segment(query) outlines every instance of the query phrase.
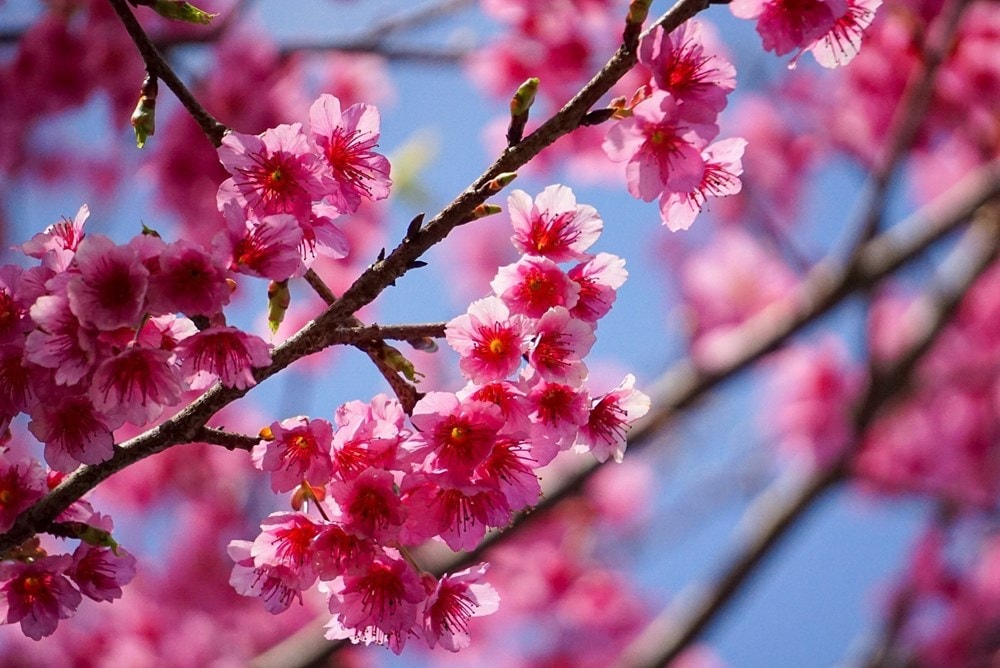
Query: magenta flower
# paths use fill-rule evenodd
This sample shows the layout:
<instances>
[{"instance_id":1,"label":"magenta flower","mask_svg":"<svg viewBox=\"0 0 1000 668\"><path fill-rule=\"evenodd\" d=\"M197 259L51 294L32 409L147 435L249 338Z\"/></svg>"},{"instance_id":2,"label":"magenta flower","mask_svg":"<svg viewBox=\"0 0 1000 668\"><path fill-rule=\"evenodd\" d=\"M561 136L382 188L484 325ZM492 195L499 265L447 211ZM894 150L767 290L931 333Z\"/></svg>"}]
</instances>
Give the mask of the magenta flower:
<instances>
[{"instance_id":1,"label":"magenta flower","mask_svg":"<svg viewBox=\"0 0 1000 668\"><path fill-rule=\"evenodd\" d=\"M844 15L847 9L846 0L733 0L730 5L730 9L735 17L747 19L757 19L757 32L761 36L764 49L780 56L799 49L805 49L823 37L833 29L836 19Z\"/></svg>"},{"instance_id":2,"label":"magenta flower","mask_svg":"<svg viewBox=\"0 0 1000 668\"><path fill-rule=\"evenodd\" d=\"M51 468L64 472L71 472L81 464L96 464L111 458L113 454L113 431L121 425L121 420L113 418L95 407L86 395L67 395L60 398L53 397L34 406L28 429L39 441L45 444L45 459Z\"/></svg>"},{"instance_id":3,"label":"magenta flower","mask_svg":"<svg viewBox=\"0 0 1000 668\"><path fill-rule=\"evenodd\" d=\"M225 386L245 390L256 385L251 369L269 365L271 361L270 349L267 343L261 338L227 326L206 329L182 340L174 351L182 363L182 372L192 389L205 389L217 379Z\"/></svg>"},{"instance_id":4,"label":"magenta flower","mask_svg":"<svg viewBox=\"0 0 1000 668\"><path fill-rule=\"evenodd\" d=\"M39 463L33 459L27 459L23 461L13 461L5 449L0 448L0 533L10 529L18 515L47 492L45 475Z\"/></svg>"},{"instance_id":5,"label":"magenta flower","mask_svg":"<svg viewBox=\"0 0 1000 668\"><path fill-rule=\"evenodd\" d=\"M666 192L686 192L697 186L702 178L704 167L701 151L718 132L718 126L704 122L696 106L690 108L666 92L657 90L633 108L633 115L612 126L608 132L603 147L610 159L617 162L626 162L626 174L629 193L644 201L652 201Z\"/></svg>"},{"instance_id":6,"label":"magenta flower","mask_svg":"<svg viewBox=\"0 0 1000 668\"><path fill-rule=\"evenodd\" d=\"M557 306L572 308L578 300L579 286L568 278L565 273L551 259L535 256L523 256L518 262L500 268L490 286L514 314L522 314L532 318L539 318L550 308Z\"/></svg>"},{"instance_id":7,"label":"magenta flower","mask_svg":"<svg viewBox=\"0 0 1000 668\"><path fill-rule=\"evenodd\" d=\"M589 415L590 398L585 388L568 386L564 384L542 381L533 387L527 397L530 418L533 425L532 435L557 440L562 450L568 448L576 438L578 429L586 423Z\"/></svg>"},{"instance_id":8,"label":"magenta flower","mask_svg":"<svg viewBox=\"0 0 1000 668\"><path fill-rule=\"evenodd\" d=\"M122 596L122 586L129 583L134 578L136 562L135 557L119 548L115 551L105 547L95 547L82 542L73 553L73 562L68 571L68 575L84 595L96 601L112 601Z\"/></svg>"},{"instance_id":9,"label":"magenta flower","mask_svg":"<svg viewBox=\"0 0 1000 668\"><path fill-rule=\"evenodd\" d=\"M311 149L300 123L290 125L281 125L267 130L258 136L231 132L224 137L218 150L220 161L232 176L220 185L218 196L220 210L229 200L236 199L244 209L258 217L281 213L291 214L301 219L309 215L312 202L321 198L321 187L318 175L319 161Z\"/></svg>"},{"instance_id":10,"label":"magenta flower","mask_svg":"<svg viewBox=\"0 0 1000 668\"><path fill-rule=\"evenodd\" d=\"M303 231L296 218L289 214L275 214L258 219L248 218L235 200L231 200L222 206L227 228L215 237L215 246L231 260L232 269L238 272L277 281L285 280L304 271L300 247L303 239Z\"/></svg>"},{"instance_id":11,"label":"magenta flower","mask_svg":"<svg viewBox=\"0 0 1000 668\"><path fill-rule=\"evenodd\" d=\"M568 273L569 278L579 285L579 299L570 312L573 317L594 324L609 312L617 296L617 291L624 283L628 276L624 259L607 253L599 253L593 259L572 268Z\"/></svg>"},{"instance_id":12,"label":"magenta flower","mask_svg":"<svg viewBox=\"0 0 1000 668\"><path fill-rule=\"evenodd\" d=\"M605 462L610 455L617 462L621 462L627 445L626 436L630 425L648 412L651 405L650 398L634 388L635 378L632 374L628 374L619 386L594 402L587 421L579 430L576 449L591 452L599 462Z\"/></svg>"},{"instance_id":13,"label":"magenta flower","mask_svg":"<svg viewBox=\"0 0 1000 668\"><path fill-rule=\"evenodd\" d=\"M465 314L452 319L446 326L445 335L447 341L461 356L459 366L464 376L477 383L484 383L507 378L520 367L522 353L526 352L528 323L523 316L511 315L506 305L497 297L488 297L472 303Z\"/></svg>"},{"instance_id":14,"label":"magenta flower","mask_svg":"<svg viewBox=\"0 0 1000 668\"><path fill-rule=\"evenodd\" d=\"M526 443L512 438L501 438L494 447L487 459L477 467L474 476L477 482L499 490L504 496L511 510L516 511L535 505L540 498L541 492L538 478L533 469L549 462L534 459L534 450L528 448ZM553 448L552 456L549 460L558 452L558 448Z\"/></svg>"},{"instance_id":15,"label":"magenta flower","mask_svg":"<svg viewBox=\"0 0 1000 668\"><path fill-rule=\"evenodd\" d=\"M0 269L0 344L19 342L27 331L31 329L31 323L28 317L28 308L35 299L28 299L21 287L24 270L14 265L2 265Z\"/></svg>"},{"instance_id":16,"label":"magenta flower","mask_svg":"<svg viewBox=\"0 0 1000 668\"><path fill-rule=\"evenodd\" d=\"M530 429L530 422L525 402L525 394L519 385L508 381L501 381L479 386L471 384L458 393L460 400L467 400L488 402L497 405L500 409L505 421L501 433L508 434L527 434Z\"/></svg>"},{"instance_id":17,"label":"magenta flower","mask_svg":"<svg viewBox=\"0 0 1000 668\"><path fill-rule=\"evenodd\" d=\"M182 387L177 366L172 362L173 354L167 351L134 346L104 361L95 371L89 393L96 409L119 418L136 426L144 426L159 417L165 406L174 406L179 402Z\"/></svg>"},{"instance_id":18,"label":"magenta flower","mask_svg":"<svg viewBox=\"0 0 1000 668\"><path fill-rule=\"evenodd\" d=\"M330 494L341 510L342 516L339 520L345 529L363 537L385 544L396 539L405 516L395 485L393 474L385 470L370 468L348 481L332 481L329 485Z\"/></svg>"},{"instance_id":19,"label":"magenta flower","mask_svg":"<svg viewBox=\"0 0 1000 668\"><path fill-rule=\"evenodd\" d=\"M149 273L132 247L115 245L110 239L99 235L91 235L81 242L75 256L75 264L80 273L69 282L67 289L70 310L83 322L104 331L109 331L124 327L136 327L143 313Z\"/></svg>"},{"instance_id":20,"label":"magenta flower","mask_svg":"<svg viewBox=\"0 0 1000 668\"><path fill-rule=\"evenodd\" d=\"M242 596L262 598L265 609L272 614L278 614L288 609L293 601L297 598L301 605L302 599L301 589L286 583L285 575L291 575L289 571L283 567L255 566L254 561L250 554L252 545L249 541L233 540L227 545L227 553L235 563L228 583Z\"/></svg>"},{"instance_id":21,"label":"magenta flower","mask_svg":"<svg viewBox=\"0 0 1000 668\"><path fill-rule=\"evenodd\" d=\"M22 632L36 641L55 632L59 619L66 619L72 616L82 600L81 594L72 584L65 574L71 563L70 555L44 556L31 562L4 562L0 566L0 618L7 624L20 623Z\"/></svg>"},{"instance_id":22,"label":"magenta flower","mask_svg":"<svg viewBox=\"0 0 1000 668\"><path fill-rule=\"evenodd\" d=\"M388 468L394 464L399 443L410 434L404 427L404 412L398 401L383 394L378 394L368 403L357 401L348 402L337 409L335 419L338 428L334 435L332 451L335 477L346 480L356 476L369 467Z\"/></svg>"},{"instance_id":23,"label":"magenta flower","mask_svg":"<svg viewBox=\"0 0 1000 668\"><path fill-rule=\"evenodd\" d=\"M706 47L705 28L699 21L689 20L669 34L660 26L656 26L640 43L639 60L651 70L653 83L657 89L667 92L675 99L683 102L688 113L697 115L702 122L714 123L717 115L725 108L727 95L735 88L735 68L724 57L712 53Z\"/></svg>"},{"instance_id":24,"label":"magenta flower","mask_svg":"<svg viewBox=\"0 0 1000 668\"><path fill-rule=\"evenodd\" d=\"M706 202L708 196L723 197L740 193L743 185L739 177L743 172L741 159L747 144L746 140L741 138L731 138L714 143L702 153L704 171L700 182L689 192L665 192L660 200L660 209L662 222L672 231L688 229Z\"/></svg>"},{"instance_id":25,"label":"magenta flower","mask_svg":"<svg viewBox=\"0 0 1000 668\"><path fill-rule=\"evenodd\" d=\"M429 392L414 407L411 422L420 431L403 445L411 454L413 460L428 470L444 470L457 479L467 479L473 469L485 459L491 451L504 420L498 407L493 404L475 401L461 401L453 394L442 392Z\"/></svg>"},{"instance_id":26,"label":"magenta flower","mask_svg":"<svg viewBox=\"0 0 1000 668\"><path fill-rule=\"evenodd\" d=\"M57 272L65 271L69 266L80 244L84 237L83 226L90 214L88 206L84 203L80 208L73 221L66 218L59 222L49 226L41 233L37 234L29 241L24 243L20 248L27 256L42 260L42 266Z\"/></svg>"},{"instance_id":27,"label":"magenta flower","mask_svg":"<svg viewBox=\"0 0 1000 668\"><path fill-rule=\"evenodd\" d=\"M258 568L264 567L282 569L282 580L290 586L303 590L311 586L315 582L317 575L314 565L313 539L318 535L322 527L301 513L279 512L273 513L260 524L262 531L254 541L250 551L254 566Z\"/></svg>"},{"instance_id":28,"label":"magenta flower","mask_svg":"<svg viewBox=\"0 0 1000 668\"><path fill-rule=\"evenodd\" d=\"M343 213L354 213L363 200L378 201L388 196L391 184L389 163L385 156L372 151L377 145L380 134L380 115L375 107L365 104L355 104L342 111L339 99L329 94L323 94L310 107L311 135L325 164L321 172L326 194L331 204Z\"/></svg>"},{"instance_id":29,"label":"magenta flower","mask_svg":"<svg viewBox=\"0 0 1000 668\"><path fill-rule=\"evenodd\" d=\"M877 10L882 4L882 0L847 0L847 9L834 23L833 27L823 36L805 49L811 52L815 59L821 66L832 69L847 64L859 53L864 32L871 24Z\"/></svg>"},{"instance_id":30,"label":"magenta flower","mask_svg":"<svg viewBox=\"0 0 1000 668\"><path fill-rule=\"evenodd\" d=\"M332 425L327 421L320 419L310 420L305 415L270 424L272 439L263 441L253 448L252 458L256 468L271 472L271 488L276 493L290 491L305 480L318 484L328 481L333 471L330 451L332 440Z\"/></svg>"},{"instance_id":31,"label":"magenta flower","mask_svg":"<svg viewBox=\"0 0 1000 668\"><path fill-rule=\"evenodd\" d=\"M546 312L537 322L528 357L529 363L541 378L550 381L560 382L575 386L579 385L587 376L587 369L582 359L590 350L596 340L593 327L585 321L574 319L566 308L556 307Z\"/></svg>"},{"instance_id":32,"label":"magenta flower","mask_svg":"<svg viewBox=\"0 0 1000 668\"><path fill-rule=\"evenodd\" d=\"M472 550L480 543L489 527L505 526L510 520L512 511L505 496L497 489L481 485L453 485L451 481L440 475L416 475L410 477L403 489L404 507L409 510L408 522L400 539L409 544L417 544L437 534L453 551Z\"/></svg>"},{"instance_id":33,"label":"magenta flower","mask_svg":"<svg viewBox=\"0 0 1000 668\"><path fill-rule=\"evenodd\" d=\"M333 222L340 214L336 208L330 205L314 203L310 215L306 218L299 221L303 231L302 252L303 260L308 266L320 255L335 259L342 259L348 256L350 249L350 243L345 233Z\"/></svg>"},{"instance_id":34,"label":"magenta flower","mask_svg":"<svg viewBox=\"0 0 1000 668\"><path fill-rule=\"evenodd\" d=\"M180 312L190 316L200 315L209 316L215 315L229 302L232 291L226 281L227 275L224 263L217 261L198 244L183 239L167 246L158 257L158 270L151 275L147 295L150 312L154 314L168 314Z\"/></svg>"},{"instance_id":35,"label":"magenta flower","mask_svg":"<svg viewBox=\"0 0 1000 668\"><path fill-rule=\"evenodd\" d=\"M521 253L546 257L556 263L583 260L588 256L583 252L595 242L603 228L603 222L593 207L586 205L577 205L575 196L570 188L560 185L547 186L533 201L528 194L520 190L514 190L508 199L508 208L514 230L512 242Z\"/></svg>"},{"instance_id":36,"label":"magenta flower","mask_svg":"<svg viewBox=\"0 0 1000 668\"><path fill-rule=\"evenodd\" d=\"M424 636L432 650L437 643L449 651L456 652L469 646L468 620L472 617L487 616L497 611L499 607L500 597L492 586L482 581L487 569L487 564L480 564L474 567L452 574L446 574L438 581L434 590L429 596L424 607Z\"/></svg>"},{"instance_id":37,"label":"magenta flower","mask_svg":"<svg viewBox=\"0 0 1000 668\"><path fill-rule=\"evenodd\" d=\"M54 370L54 381L60 385L71 385L78 382L92 370L96 357L97 343L93 334L85 330L70 310L69 301L64 295L46 295L38 298L29 310L30 317L39 326L27 336L25 347L25 359L42 367Z\"/></svg>"},{"instance_id":38,"label":"magenta flower","mask_svg":"<svg viewBox=\"0 0 1000 668\"><path fill-rule=\"evenodd\" d=\"M417 575L406 561L392 552L376 556L364 569L344 575L342 587L332 591L329 600L329 609L335 616L327 626L326 638L331 639L350 639L356 643L385 645L397 654L401 652L406 640L418 623L418 607L426 598L426 593Z\"/></svg>"}]
</instances>

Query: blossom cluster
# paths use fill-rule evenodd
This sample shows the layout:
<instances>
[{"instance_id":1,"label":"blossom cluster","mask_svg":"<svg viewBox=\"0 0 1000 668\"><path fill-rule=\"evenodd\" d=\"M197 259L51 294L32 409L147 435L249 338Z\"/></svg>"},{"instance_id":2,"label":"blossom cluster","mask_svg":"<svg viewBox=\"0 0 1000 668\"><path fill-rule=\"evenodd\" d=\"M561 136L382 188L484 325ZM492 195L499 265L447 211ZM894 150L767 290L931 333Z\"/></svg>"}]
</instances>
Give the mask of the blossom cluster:
<instances>
[{"instance_id":1,"label":"blossom cluster","mask_svg":"<svg viewBox=\"0 0 1000 668\"><path fill-rule=\"evenodd\" d=\"M319 253L334 258L345 258L349 250L346 236L332 221L342 214L353 214L364 200L374 201L387 198L391 184L389 160L373 150L379 139L380 114L374 106L358 103L343 110L339 98L325 93L314 102L310 110L310 134L307 138L301 124L280 125L253 136L232 131L223 138L218 157L231 176L220 185L216 201L226 220L228 248L237 271L279 281L304 274Z\"/></svg>"},{"instance_id":2,"label":"blossom cluster","mask_svg":"<svg viewBox=\"0 0 1000 668\"><path fill-rule=\"evenodd\" d=\"M636 93L627 117L613 125L608 131L603 147L610 160L625 163L628 189L633 196L644 201L658 199L662 221L673 231L689 228L709 196L722 197L740 193L741 159L747 142L740 138L731 138L712 143L719 133L718 116L727 104L727 96L735 88L735 69L722 55L715 53L706 40L704 27L696 21L688 21L670 34L658 25L640 41L639 61L651 71L651 80Z\"/></svg>"},{"instance_id":3,"label":"blossom cluster","mask_svg":"<svg viewBox=\"0 0 1000 668\"><path fill-rule=\"evenodd\" d=\"M236 563L231 581L239 593L262 598L268 610L280 613L318 581L333 615L326 637L387 645L398 653L411 636L453 651L468 645L468 619L495 611L498 598L492 588L481 581L485 566L438 579L419 569L408 550L436 538L455 550L474 550L489 528L505 527L516 512L536 504L541 491L536 471L564 450L591 452L600 460L623 458L627 427L649 409L649 398L636 390L631 374L611 392L594 397L587 388L588 374L584 359L594 342L597 321L609 311L626 276L623 260L607 253L587 254L604 225L592 207L578 204L570 188L555 185L533 198L519 190L508 198L514 245L523 257L499 270L492 284L495 294L477 301L446 325L446 340L460 355L459 368L469 383L459 391L425 393L408 418L399 402L380 394L369 403L351 402L338 408L333 422L300 416L271 424L252 454L256 466L269 473L274 492L291 492L294 511L271 514L255 541L232 541L229 552ZM574 262L568 271L559 265Z\"/></svg>"}]
</instances>

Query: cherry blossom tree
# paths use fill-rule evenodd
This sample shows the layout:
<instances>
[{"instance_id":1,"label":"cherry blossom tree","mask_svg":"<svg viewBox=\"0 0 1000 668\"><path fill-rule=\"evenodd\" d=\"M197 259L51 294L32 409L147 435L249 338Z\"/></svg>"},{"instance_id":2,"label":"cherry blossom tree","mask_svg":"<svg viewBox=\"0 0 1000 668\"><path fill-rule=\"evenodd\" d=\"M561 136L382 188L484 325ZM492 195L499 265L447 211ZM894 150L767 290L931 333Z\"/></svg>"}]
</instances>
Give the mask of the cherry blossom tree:
<instances>
[{"instance_id":1,"label":"cherry blossom tree","mask_svg":"<svg viewBox=\"0 0 1000 668\"><path fill-rule=\"evenodd\" d=\"M989 0L676 0L432 0L412 6L394 2L254 3L243 0L61 0L0 6L0 220L8 249L0 269L0 646L5 665L333 665L399 661L485 665L718 666L732 660L705 635L822 499L860 499L889 513L907 498L921 515L875 594L867 632L832 659L865 665L974 666L1000 661L997 520L1000 462L1000 15ZM739 537L698 556L722 567L694 575L691 592L662 591L662 566L639 558L675 526L683 537L735 507L743 510ZM29 204L35 192L56 200L87 193L53 221ZM440 160L419 127L429 120L442 129ZM717 471L699 482L693 466Z\"/></svg>"}]
</instances>

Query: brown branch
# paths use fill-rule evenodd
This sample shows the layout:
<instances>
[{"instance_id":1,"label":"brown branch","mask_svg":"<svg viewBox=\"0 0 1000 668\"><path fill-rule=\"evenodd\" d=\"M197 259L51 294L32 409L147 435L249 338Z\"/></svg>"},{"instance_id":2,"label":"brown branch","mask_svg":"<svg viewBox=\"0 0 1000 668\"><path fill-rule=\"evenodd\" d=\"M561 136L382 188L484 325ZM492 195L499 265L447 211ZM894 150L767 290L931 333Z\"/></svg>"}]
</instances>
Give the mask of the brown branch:
<instances>
[{"instance_id":1,"label":"brown branch","mask_svg":"<svg viewBox=\"0 0 1000 668\"><path fill-rule=\"evenodd\" d=\"M912 374L917 364L937 340L962 299L974 282L996 258L1000 241L1000 209L995 205L986 205L990 210L973 225L952 255L961 273L923 296L917 308L928 314L923 329L904 353L887 365L872 365L867 389L855 412L853 444L829 467L814 473L799 482L791 493L787 493L787 484L783 481L764 493L752 509L759 513L755 521L742 523L749 528L747 539L737 549L719 576L708 587L700 587L678 597L678 604L669 607L648 626L620 657L618 665L630 667L663 666L675 659L716 617L740 590L749 577L786 533L825 492L846 478L852 458L860 444L861 436L878 414L895 397L895 392Z\"/></svg>"},{"instance_id":2,"label":"brown branch","mask_svg":"<svg viewBox=\"0 0 1000 668\"><path fill-rule=\"evenodd\" d=\"M127 4L126 0L109 0L112 6L141 55L148 71L166 84L215 146L219 147L227 128L210 114L201 104L173 71L143 29Z\"/></svg>"},{"instance_id":3,"label":"brown branch","mask_svg":"<svg viewBox=\"0 0 1000 668\"><path fill-rule=\"evenodd\" d=\"M201 442L215 445L219 445L231 450L243 450L250 451L262 440L257 436L252 436L230 432L220 429L204 427L198 431L197 442Z\"/></svg>"}]
</instances>

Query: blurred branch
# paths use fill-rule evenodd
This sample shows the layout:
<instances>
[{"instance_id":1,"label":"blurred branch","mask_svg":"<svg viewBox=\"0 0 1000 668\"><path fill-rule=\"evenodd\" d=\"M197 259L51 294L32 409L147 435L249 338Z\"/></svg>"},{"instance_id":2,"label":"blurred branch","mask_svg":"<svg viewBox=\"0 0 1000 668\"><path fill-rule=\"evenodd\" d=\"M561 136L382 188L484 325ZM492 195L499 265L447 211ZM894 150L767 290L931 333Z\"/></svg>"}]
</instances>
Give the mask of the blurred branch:
<instances>
[{"instance_id":1,"label":"blurred branch","mask_svg":"<svg viewBox=\"0 0 1000 668\"><path fill-rule=\"evenodd\" d=\"M771 550L785 534L825 492L847 476L851 459L860 446L862 435L909 377L919 361L934 344L969 288L996 257L1000 241L1000 206L987 204L950 258L956 275L944 277L922 297L917 307L926 317L920 332L902 355L888 364L873 364L870 368L868 387L856 410L853 442L832 465L795 482L790 492L785 482L781 481L765 492L744 517L748 535L730 558L726 567L707 587L691 590L680 595L676 604L669 607L649 625L621 656L618 666L664 666L679 656L729 602Z\"/></svg>"},{"instance_id":2,"label":"blurred branch","mask_svg":"<svg viewBox=\"0 0 1000 668\"><path fill-rule=\"evenodd\" d=\"M166 84L216 147L220 145L227 128L210 114L201 104L173 71L143 29L127 4L126 0L108 0L119 17L142 57L148 72Z\"/></svg>"},{"instance_id":3,"label":"blurred branch","mask_svg":"<svg viewBox=\"0 0 1000 668\"><path fill-rule=\"evenodd\" d=\"M860 219L854 226L858 232L849 257L853 257L860 245L872 238L878 232L884 213L890 187L907 153L913 147L931 101L935 79L940 66L952 48L959 21L970 0L949 0L926 34L918 62L912 71L886 134L884 149L879 155L867 182L858 207Z\"/></svg>"},{"instance_id":4,"label":"blurred branch","mask_svg":"<svg viewBox=\"0 0 1000 668\"><path fill-rule=\"evenodd\" d=\"M962 225L984 203L1000 195L1000 161L995 161L974 172L944 195L902 222L899 226L862 246L856 268L817 267L791 300L793 308L780 314L767 310L734 330L733 339L737 346L728 358L710 369L700 366L692 359L682 360L660 377L650 391L654 409L634 425L628 439L628 452L634 452L651 444L678 415L716 387L780 346L791 336L823 315L854 292L889 276L947 234ZM503 532L491 532L475 550L424 564L427 569L438 574L460 570L479 562L490 549L514 537L564 500L581 493L586 482L602 465L594 461L581 459L578 467L556 480L549 479L542 500L528 513L521 514ZM292 636L257 657L253 665L259 668L295 666L317 666L341 645L322 638L325 619L317 619ZM833 481L807 480L799 491L800 512ZM783 531L776 523L772 530Z\"/></svg>"},{"instance_id":5,"label":"blurred branch","mask_svg":"<svg viewBox=\"0 0 1000 668\"><path fill-rule=\"evenodd\" d=\"M349 38L341 40L322 40L310 42L304 41L286 43L281 46L279 53L283 56L301 52L337 52L356 53L376 55L390 61L400 61L448 65L458 63L472 51L468 46L438 47L406 46L391 46L379 43L371 44L367 40L359 41Z\"/></svg>"}]
</instances>

